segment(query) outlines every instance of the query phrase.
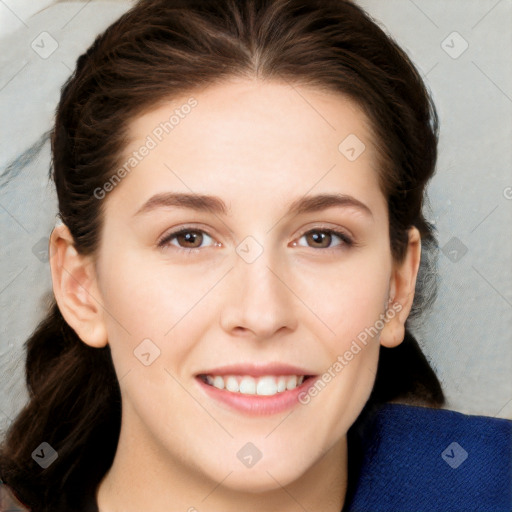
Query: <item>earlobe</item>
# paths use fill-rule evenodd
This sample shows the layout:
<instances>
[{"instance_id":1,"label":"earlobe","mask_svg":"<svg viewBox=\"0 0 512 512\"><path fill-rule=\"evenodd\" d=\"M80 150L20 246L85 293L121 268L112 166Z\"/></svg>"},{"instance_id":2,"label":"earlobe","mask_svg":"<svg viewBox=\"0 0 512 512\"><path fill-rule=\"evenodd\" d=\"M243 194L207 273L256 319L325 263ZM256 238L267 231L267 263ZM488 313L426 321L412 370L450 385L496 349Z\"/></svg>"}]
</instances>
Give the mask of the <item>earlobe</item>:
<instances>
[{"instance_id":1,"label":"earlobe","mask_svg":"<svg viewBox=\"0 0 512 512\"><path fill-rule=\"evenodd\" d=\"M79 254L75 248L73 238L66 225L62 224L55 227L50 238L50 262L54 295L60 310L65 320L75 331L82 341L91 346L99 348L105 346L108 341L100 293L97 284L93 261L90 257Z\"/></svg>"},{"instance_id":2,"label":"earlobe","mask_svg":"<svg viewBox=\"0 0 512 512\"><path fill-rule=\"evenodd\" d=\"M401 343L405 336L405 323L411 310L414 298L416 282L421 256L421 237L417 228L413 227L409 229L409 239L406 254L403 261L399 264L395 265L390 281L390 304L386 313L386 320L385 325L380 334L380 343L384 346L390 348L395 347Z\"/></svg>"}]
</instances>

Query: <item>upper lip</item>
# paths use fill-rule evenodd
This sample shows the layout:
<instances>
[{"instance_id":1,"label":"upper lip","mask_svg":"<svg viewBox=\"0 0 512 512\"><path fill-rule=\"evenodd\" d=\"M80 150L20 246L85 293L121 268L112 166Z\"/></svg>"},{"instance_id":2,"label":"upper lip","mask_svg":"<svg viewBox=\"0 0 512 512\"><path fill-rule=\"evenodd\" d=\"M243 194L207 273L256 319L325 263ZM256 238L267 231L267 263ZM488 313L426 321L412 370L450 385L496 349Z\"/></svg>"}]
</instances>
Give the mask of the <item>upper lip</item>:
<instances>
[{"instance_id":1,"label":"upper lip","mask_svg":"<svg viewBox=\"0 0 512 512\"><path fill-rule=\"evenodd\" d=\"M306 369L300 367L282 363L276 362L274 363L261 364L245 363L227 365L206 370L199 372L198 375L244 375L256 377L263 376L297 375L312 376L315 374L314 373Z\"/></svg>"}]
</instances>

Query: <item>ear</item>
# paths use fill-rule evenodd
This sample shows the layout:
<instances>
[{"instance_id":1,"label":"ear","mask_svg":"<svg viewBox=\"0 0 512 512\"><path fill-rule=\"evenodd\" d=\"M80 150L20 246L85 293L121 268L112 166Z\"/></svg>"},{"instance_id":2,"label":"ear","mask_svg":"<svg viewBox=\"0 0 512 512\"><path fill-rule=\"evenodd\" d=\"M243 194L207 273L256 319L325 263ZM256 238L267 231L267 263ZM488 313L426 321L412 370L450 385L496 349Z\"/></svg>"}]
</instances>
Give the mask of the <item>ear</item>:
<instances>
[{"instance_id":1,"label":"ear","mask_svg":"<svg viewBox=\"0 0 512 512\"><path fill-rule=\"evenodd\" d=\"M384 346L390 348L397 346L402 342L405 336L405 322L411 310L414 298L416 281L421 257L421 235L416 227L409 228L407 249L403 262L394 265L389 287L390 291L389 308L386 316L387 320L384 327L381 331L380 338L380 343Z\"/></svg>"},{"instance_id":2,"label":"ear","mask_svg":"<svg viewBox=\"0 0 512 512\"><path fill-rule=\"evenodd\" d=\"M66 225L62 224L55 227L51 234L50 241L50 262L54 294L59 308L65 320L75 331L81 340L93 347L99 348L105 346L108 342L100 293L97 285L96 274L92 258L79 254L75 248L73 238Z\"/></svg>"}]
</instances>

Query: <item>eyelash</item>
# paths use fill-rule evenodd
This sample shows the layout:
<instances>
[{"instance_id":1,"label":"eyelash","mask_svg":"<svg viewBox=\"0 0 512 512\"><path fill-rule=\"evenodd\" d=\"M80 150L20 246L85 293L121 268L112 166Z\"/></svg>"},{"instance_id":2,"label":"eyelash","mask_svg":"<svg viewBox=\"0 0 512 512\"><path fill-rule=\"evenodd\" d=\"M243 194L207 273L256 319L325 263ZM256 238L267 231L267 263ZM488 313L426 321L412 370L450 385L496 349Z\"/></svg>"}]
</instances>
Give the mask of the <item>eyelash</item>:
<instances>
[{"instance_id":1,"label":"eyelash","mask_svg":"<svg viewBox=\"0 0 512 512\"><path fill-rule=\"evenodd\" d=\"M316 248L319 250L328 251L354 247L358 245L353 239L349 237L346 233L332 229L315 228L307 231L302 234L299 239L311 233L324 233L337 236L341 240L341 244L337 246L326 248ZM173 232L166 235L159 241L157 243L158 248L164 248L170 246L170 241L182 234L191 233L199 233L204 234L210 237L206 232L200 229L184 228L177 231ZM172 245L172 247L179 252L189 253L187 254L195 253L201 250L203 248L185 248Z\"/></svg>"}]
</instances>

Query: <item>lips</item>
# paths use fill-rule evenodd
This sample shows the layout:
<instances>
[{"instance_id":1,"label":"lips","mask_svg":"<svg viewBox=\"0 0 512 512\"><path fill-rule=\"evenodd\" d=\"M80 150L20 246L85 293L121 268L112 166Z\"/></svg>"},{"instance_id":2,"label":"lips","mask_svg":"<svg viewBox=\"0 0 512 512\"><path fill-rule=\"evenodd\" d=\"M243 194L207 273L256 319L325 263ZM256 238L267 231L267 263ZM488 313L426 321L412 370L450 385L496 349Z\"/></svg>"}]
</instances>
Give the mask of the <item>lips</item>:
<instances>
[{"instance_id":1,"label":"lips","mask_svg":"<svg viewBox=\"0 0 512 512\"><path fill-rule=\"evenodd\" d=\"M277 363L262 365L248 364L232 365L209 369L197 374L196 378L207 395L237 409L247 412L261 414L276 412L283 410L297 403L297 395L312 383L316 376L310 370L300 367Z\"/></svg>"}]
</instances>

